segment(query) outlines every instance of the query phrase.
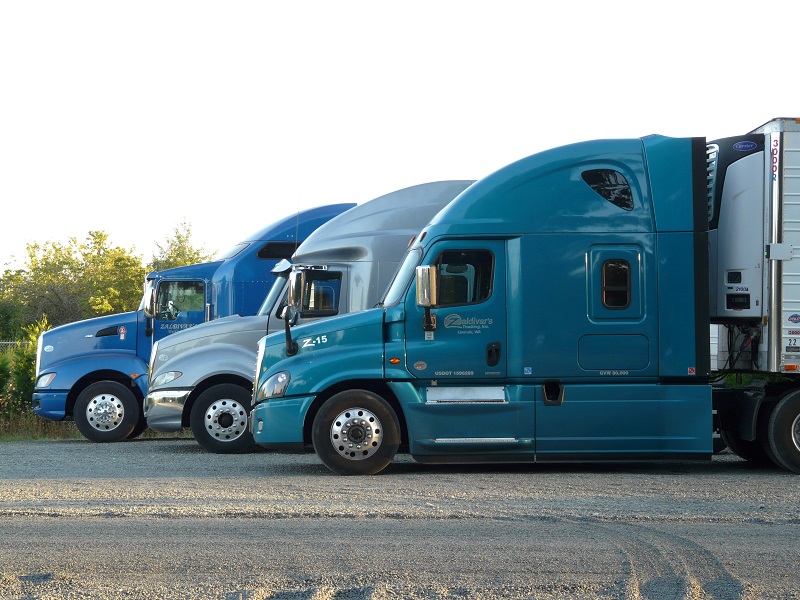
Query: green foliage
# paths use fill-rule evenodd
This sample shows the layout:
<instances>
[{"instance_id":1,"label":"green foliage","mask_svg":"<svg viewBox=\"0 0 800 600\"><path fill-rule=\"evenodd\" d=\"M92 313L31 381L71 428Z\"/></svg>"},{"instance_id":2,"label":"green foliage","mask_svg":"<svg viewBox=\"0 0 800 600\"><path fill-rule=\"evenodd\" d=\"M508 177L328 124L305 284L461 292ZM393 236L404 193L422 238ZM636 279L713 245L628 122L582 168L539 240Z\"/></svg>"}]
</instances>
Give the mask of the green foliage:
<instances>
[{"instance_id":1,"label":"green foliage","mask_svg":"<svg viewBox=\"0 0 800 600\"><path fill-rule=\"evenodd\" d=\"M24 339L10 346L5 350L0 363L0 407L2 407L2 419L8 420L16 416L32 412L31 401L35 383L35 361L38 336L49 327L47 319L43 318L39 322L23 328Z\"/></svg>"},{"instance_id":2,"label":"green foliage","mask_svg":"<svg viewBox=\"0 0 800 600\"><path fill-rule=\"evenodd\" d=\"M5 396L4 392L7 388L11 379L12 360L10 354L10 348L5 345L0 346L0 404L4 401L1 399Z\"/></svg>"},{"instance_id":3,"label":"green foliage","mask_svg":"<svg viewBox=\"0 0 800 600\"><path fill-rule=\"evenodd\" d=\"M5 298L2 289L3 282L0 278L0 340L13 340L18 338L22 328L22 306L18 303L8 298Z\"/></svg>"},{"instance_id":4,"label":"green foliage","mask_svg":"<svg viewBox=\"0 0 800 600\"><path fill-rule=\"evenodd\" d=\"M176 267L212 261L213 256L202 247L196 248L191 245L191 225L184 219L173 231L173 237L170 238L165 246L156 243L158 252L152 256L150 266L152 271L161 271Z\"/></svg>"},{"instance_id":5,"label":"green foliage","mask_svg":"<svg viewBox=\"0 0 800 600\"><path fill-rule=\"evenodd\" d=\"M136 308L141 297L142 283L146 274L140 257L127 250L109 245L107 233L93 230L82 244L72 237L66 245L56 242L27 244L28 257L25 268L6 272L3 277L3 296L5 300L16 302L22 324L36 323L45 315L54 326L101 315L128 311Z\"/></svg>"}]
</instances>

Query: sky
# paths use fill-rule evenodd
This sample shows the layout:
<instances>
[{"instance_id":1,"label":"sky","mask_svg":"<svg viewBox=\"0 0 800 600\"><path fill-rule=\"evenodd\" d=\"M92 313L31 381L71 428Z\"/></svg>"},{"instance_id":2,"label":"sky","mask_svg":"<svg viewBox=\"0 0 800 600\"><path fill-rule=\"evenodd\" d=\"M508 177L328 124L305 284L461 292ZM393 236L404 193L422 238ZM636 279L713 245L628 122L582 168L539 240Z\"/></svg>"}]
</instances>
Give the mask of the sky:
<instances>
[{"instance_id":1,"label":"sky","mask_svg":"<svg viewBox=\"0 0 800 600\"><path fill-rule=\"evenodd\" d=\"M797 7L786 0L738 3L709 0L660 3L609 0L548 2L448 0L271 2L265 1L0 1L0 273L25 261L27 244L86 239L90 231L106 231L112 245L130 249L147 261L183 221L190 223L192 243L210 252L222 251L279 218L322 204L365 201L412 185L446 179L478 179L515 160L549 148L590 139L640 137L646 135L725 137L746 133L774 117L800 117L797 36L789 29Z\"/></svg>"}]
</instances>

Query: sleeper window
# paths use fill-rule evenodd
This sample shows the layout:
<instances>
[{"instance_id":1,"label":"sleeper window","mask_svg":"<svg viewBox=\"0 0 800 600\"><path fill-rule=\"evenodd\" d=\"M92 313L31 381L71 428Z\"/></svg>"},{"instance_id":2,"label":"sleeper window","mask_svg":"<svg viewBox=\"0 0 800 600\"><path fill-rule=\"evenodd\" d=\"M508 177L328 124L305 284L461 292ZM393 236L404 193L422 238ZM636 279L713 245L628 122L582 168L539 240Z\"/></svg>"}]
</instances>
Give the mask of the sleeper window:
<instances>
[{"instance_id":1,"label":"sleeper window","mask_svg":"<svg viewBox=\"0 0 800 600\"><path fill-rule=\"evenodd\" d=\"M627 261L620 259L613 259L604 261L602 269L602 291L603 303L606 308L613 309L622 309L626 308L630 305L631 297L631 284L630 265Z\"/></svg>"},{"instance_id":2,"label":"sleeper window","mask_svg":"<svg viewBox=\"0 0 800 600\"><path fill-rule=\"evenodd\" d=\"M632 191L625 177L620 172L610 169L596 169L584 171L581 175L582 179L597 193L605 199L615 205L627 211L631 211L634 207L633 200Z\"/></svg>"}]
</instances>

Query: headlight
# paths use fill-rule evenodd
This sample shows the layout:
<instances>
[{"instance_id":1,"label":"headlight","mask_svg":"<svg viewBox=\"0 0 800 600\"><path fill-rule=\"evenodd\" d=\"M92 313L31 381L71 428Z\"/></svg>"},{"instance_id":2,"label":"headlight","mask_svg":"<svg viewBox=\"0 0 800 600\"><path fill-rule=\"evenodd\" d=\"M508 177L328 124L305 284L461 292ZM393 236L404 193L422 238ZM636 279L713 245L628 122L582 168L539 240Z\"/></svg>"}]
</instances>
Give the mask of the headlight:
<instances>
[{"instance_id":1,"label":"headlight","mask_svg":"<svg viewBox=\"0 0 800 600\"><path fill-rule=\"evenodd\" d=\"M152 388L158 387L164 385L173 381L182 376L182 372L176 371L169 371L161 374L156 377L152 382L150 386Z\"/></svg>"},{"instance_id":2,"label":"headlight","mask_svg":"<svg viewBox=\"0 0 800 600\"><path fill-rule=\"evenodd\" d=\"M289 372L283 371L275 374L268 378L259 388L255 399L257 403L273 398L283 397L290 381L290 376Z\"/></svg>"},{"instance_id":3,"label":"headlight","mask_svg":"<svg viewBox=\"0 0 800 600\"><path fill-rule=\"evenodd\" d=\"M37 379L35 386L37 388L45 388L49 386L52 382L56 375L56 373L50 373L43 375Z\"/></svg>"}]
</instances>

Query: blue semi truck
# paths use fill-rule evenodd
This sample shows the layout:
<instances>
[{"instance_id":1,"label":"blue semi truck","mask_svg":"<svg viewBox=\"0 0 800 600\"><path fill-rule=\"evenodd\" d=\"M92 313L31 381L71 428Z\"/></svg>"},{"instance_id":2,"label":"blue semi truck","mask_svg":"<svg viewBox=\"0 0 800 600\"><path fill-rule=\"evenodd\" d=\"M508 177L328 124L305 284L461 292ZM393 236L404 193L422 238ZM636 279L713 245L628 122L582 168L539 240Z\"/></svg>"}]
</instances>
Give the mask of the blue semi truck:
<instances>
[{"instance_id":1,"label":"blue semi truck","mask_svg":"<svg viewBox=\"0 0 800 600\"><path fill-rule=\"evenodd\" d=\"M319 226L355 205L350 202L313 208L281 219L250 236L213 261L151 273L146 278L143 298L137 311L100 317L59 326L43 333L38 340L35 388L32 399L34 412L45 419L56 420L73 419L80 432L91 441L110 442L133 438L145 430L146 422L141 409L142 401L147 392L147 369L153 344L170 334L212 319L233 314L254 315L274 280L271 270L278 261L291 257L299 244Z\"/></svg>"},{"instance_id":2,"label":"blue semi truck","mask_svg":"<svg viewBox=\"0 0 800 600\"><path fill-rule=\"evenodd\" d=\"M326 467L339 474L374 474L387 467L397 451L407 450L418 462L533 462L710 459L715 431L743 458L800 472L800 298L796 293L800 267L800 124L795 119L776 119L746 135L706 143L705 138L670 138L654 135L638 139L600 140L559 147L515 162L470 186L435 217L409 249L379 308L294 327L291 340L275 334L260 340L250 427L256 443L267 448L298 451L313 448ZM713 377L708 330L714 323L725 333ZM746 388L725 387L722 376L737 370L761 378Z\"/></svg>"}]
</instances>

